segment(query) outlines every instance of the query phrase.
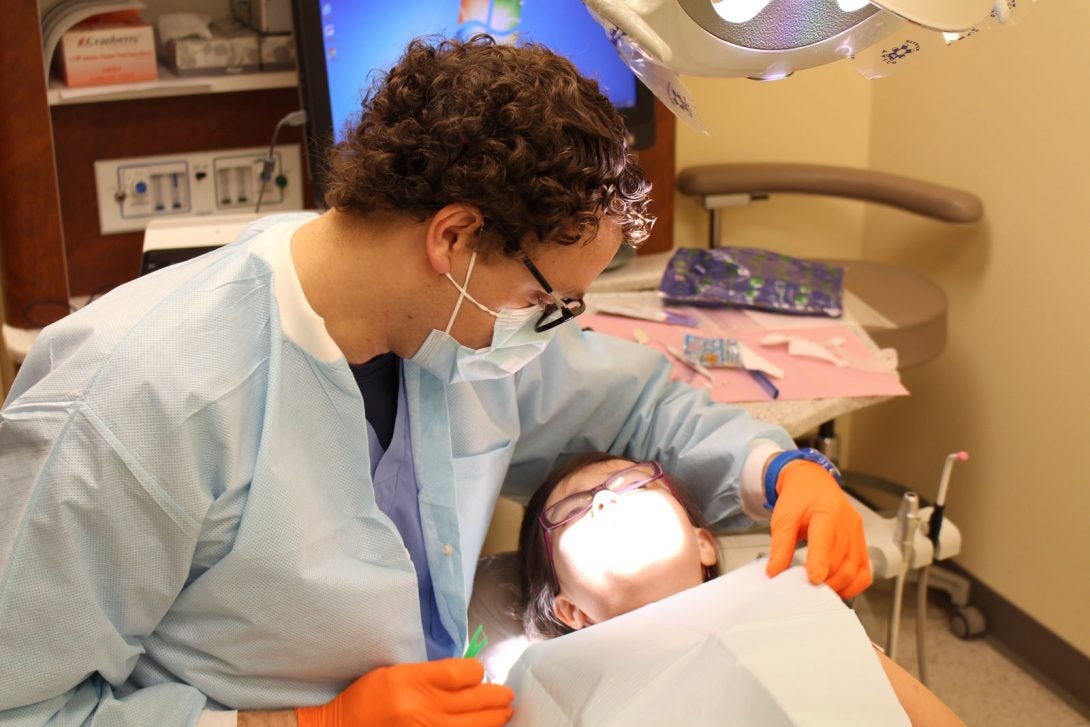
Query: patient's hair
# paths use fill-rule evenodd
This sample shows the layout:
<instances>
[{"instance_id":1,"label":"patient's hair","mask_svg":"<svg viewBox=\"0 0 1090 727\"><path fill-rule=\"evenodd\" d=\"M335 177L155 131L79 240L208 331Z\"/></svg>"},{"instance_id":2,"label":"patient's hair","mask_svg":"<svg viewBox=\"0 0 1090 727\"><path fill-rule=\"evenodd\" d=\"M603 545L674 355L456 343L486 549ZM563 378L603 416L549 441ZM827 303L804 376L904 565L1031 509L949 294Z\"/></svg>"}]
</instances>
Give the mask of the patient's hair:
<instances>
[{"instance_id":1,"label":"patient's hair","mask_svg":"<svg viewBox=\"0 0 1090 727\"><path fill-rule=\"evenodd\" d=\"M574 630L555 617L553 605L556 594L553 576L545 548L544 537L539 518L551 493L564 480L581 469L597 463L609 461L629 461L624 458L601 452L590 452L576 456L551 472L529 500L521 524L518 545L518 553L524 629L529 636L539 638L550 638L570 633ZM675 496L693 526L709 530L708 523L683 486L671 476ZM718 561L712 566L703 566L705 582L721 574Z\"/></svg>"},{"instance_id":2,"label":"patient's hair","mask_svg":"<svg viewBox=\"0 0 1090 727\"><path fill-rule=\"evenodd\" d=\"M379 75L363 101L361 119L329 153L325 202L338 210L366 217L405 212L421 222L449 203L467 203L479 208L487 222L477 249L484 255L499 251L514 256L522 246L528 253L541 241L565 245L592 239L603 213L621 224L626 243L637 245L647 237L655 219L647 212L650 184L627 146L625 122L593 80L582 77L570 62L541 45L530 42L518 47L497 44L490 36L479 34L467 40L434 38L413 40L393 69Z\"/></svg>"}]
</instances>

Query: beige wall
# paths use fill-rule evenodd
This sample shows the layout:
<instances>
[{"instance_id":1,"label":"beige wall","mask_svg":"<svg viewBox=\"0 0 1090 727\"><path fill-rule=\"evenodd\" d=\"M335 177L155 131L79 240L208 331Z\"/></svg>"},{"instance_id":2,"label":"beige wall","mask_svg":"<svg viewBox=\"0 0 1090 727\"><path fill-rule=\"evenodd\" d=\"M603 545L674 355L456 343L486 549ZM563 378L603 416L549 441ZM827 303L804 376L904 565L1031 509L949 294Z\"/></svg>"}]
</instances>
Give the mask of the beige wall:
<instances>
[{"instance_id":1,"label":"beige wall","mask_svg":"<svg viewBox=\"0 0 1090 727\"><path fill-rule=\"evenodd\" d=\"M712 134L707 137L678 125L678 168L717 161L793 161L866 166L969 189L983 197L987 220L981 225L953 227L876 206L785 196L726 215L724 241L738 245L762 245L813 256L863 256L903 264L933 277L950 295L950 343L940 358L904 375L912 396L858 414L841 423L848 466L903 482L933 498L946 453L967 448L973 458L955 469L948 498L949 514L965 536L959 563L1076 648L1090 655L1090 463L1082 454L1089 396L1090 345L1085 320L1090 310L1090 68L1082 39L1090 23L1090 3L1043 0L1017 26L991 31L943 51L890 78L867 83L847 62L812 70L775 84L686 78ZM680 244L702 244L706 236L705 215L694 202L679 196L676 236Z\"/></svg>"},{"instance_id":2,"label":"beige wall","mask_svg":"<svg viewBox=\"0 0 1090 727\"><path fill-rule=\"evenodd\" d=\"M865 83L851 65L837 63L774 82L693 78L685 78L709 133L705 135L678 121L677 160L678 170L695 165L731 161L805 162L865 166L867 160L872 84ZM855 202L792 196L782 196L724 213L723 241L737 246L769 246L769 240L775 240L779 251L830 257L856 257L861 253L864 205ZM679 194L676 199L675 239L680 246L700 246L707 243L707 215L696 201Z\"/></svg>"},{"instance_id":3,"label":"beige wall","mask_svg":"<svg viewBox=\"0 0 1090 727\"><path fill-rule=\"evenodd\" d=\"M950 342L943 356L905 377L913 397L854 417L849 453L853 466L916 485L923 495L933 495L945 453L967 448L973 459L954 470L948 501L950 517L961 527L965 541L958 561L987 584L1084 653L1090 654L1090 472L1087 462L1087 406L1090 402L1090 340L1086 321L1090 308L1090 73L1084 36L1090 25L1090 2L1043 0L1015 27L990 32L947 50L930 63L875 84L869 161L875 169L923 177L973 190L984 200L987 223L976 230L938 234L934 226L878 209L867 210L864 245L867 257L904 263L929 274L950 296Z\"/></svg>"}]
</instances>

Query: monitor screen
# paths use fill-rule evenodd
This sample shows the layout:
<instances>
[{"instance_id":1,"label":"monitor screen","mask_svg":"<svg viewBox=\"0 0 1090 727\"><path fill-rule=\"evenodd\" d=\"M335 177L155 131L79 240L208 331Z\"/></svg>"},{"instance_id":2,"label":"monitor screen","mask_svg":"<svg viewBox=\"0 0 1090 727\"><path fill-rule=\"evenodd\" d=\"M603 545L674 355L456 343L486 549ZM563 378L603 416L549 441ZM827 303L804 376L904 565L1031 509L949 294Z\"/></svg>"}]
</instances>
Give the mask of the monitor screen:
<instances>
[{"instance_id":1,"label":"monitor screen","mask_svg":"<svg viewBox=\"0 0 1090 727\"><path fill-rule=\"evenodd\" d=\"M469 37L482 31L504 43L538 42L569 58L583 74L596 80L626 120L634 149L647 148L654 141L653 96L619 58L601 26L593 19L580 0L401 0L394 2L375 0L294 0L301 89L308 116L308 159L317 198L321 197L320 165L330 141L342 141L347 128L358 119L363 96L377 75L394 64L412 38L430 35Z\"/></svg>"}]
</instances>

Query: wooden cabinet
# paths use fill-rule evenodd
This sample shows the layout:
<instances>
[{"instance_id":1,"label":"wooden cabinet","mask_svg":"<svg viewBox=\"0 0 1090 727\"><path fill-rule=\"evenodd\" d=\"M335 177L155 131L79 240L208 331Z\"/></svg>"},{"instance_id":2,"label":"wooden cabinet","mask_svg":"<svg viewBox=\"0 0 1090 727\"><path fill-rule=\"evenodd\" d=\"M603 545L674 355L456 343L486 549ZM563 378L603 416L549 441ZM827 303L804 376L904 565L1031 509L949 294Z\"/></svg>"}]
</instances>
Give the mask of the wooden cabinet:
<instances>
[{"instance_id":1,"label":"wooden cabinet","mask_svg":"<svg viewBox=\"0 0 1090 727\"><path fill-rule=\"evenodd\" d=\"M36 329L67 315L69 298L97 295L138 276L143 233L100 234L93 166L95 160L267 145L278 120L301 105L294 72L205 79L176 80L168 75L159 83L67 90L55 82L47 87L41 59L40 10L37 0L12 0L0 30L0 71L3 89L0 100L0 226L0 285L4 292L5 323L18 328ZM303 143L301 129L285 128L277 143ZM310 182L305 180L304 201L311 202Z\"/></svg>"},{"instance_id":2,"label":"wooden cabinet","mask_svg":"<svg viewBox=\"0 0 1090 727\"><path fill-rule=\"evenodd\" d=\"M33 0L14 0L9 3L0 28L0 205L0 285L4 292L5 321L14 326L28 328L57 320L68 312L66 302L69 298L56 169L54 163L50 113L47 105L37 3ZM37 313L42 317L40 322L31 318ZM37 304L41 311L29 310Z\"/></svg>"}]
</instances>

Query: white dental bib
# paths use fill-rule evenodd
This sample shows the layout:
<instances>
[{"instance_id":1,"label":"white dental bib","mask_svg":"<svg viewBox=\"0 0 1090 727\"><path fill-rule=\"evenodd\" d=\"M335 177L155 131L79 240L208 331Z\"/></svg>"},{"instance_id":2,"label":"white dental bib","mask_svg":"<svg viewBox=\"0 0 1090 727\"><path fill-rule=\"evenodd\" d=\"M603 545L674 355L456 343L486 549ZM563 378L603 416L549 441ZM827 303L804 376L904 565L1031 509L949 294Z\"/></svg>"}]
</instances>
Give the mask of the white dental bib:
<instances>
[{"instance_id":1,"label":"white dental bib","mask_svg":"<svg viewBox=\"0 0 1090 727\"><path fill-rule=\"evenodd\" d=\"M531 645L511 669L506 683L517 693L511 725L641 725L750 725L754 727L851 724L906 727L910 724L858 619L828 587L809 585L804 568L796 567L771 580L764 573L766 560L760 560L692 589L586 629Z\"/></svg>"}]
</instances>

